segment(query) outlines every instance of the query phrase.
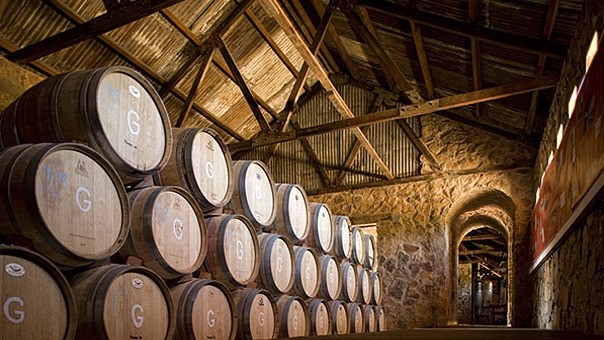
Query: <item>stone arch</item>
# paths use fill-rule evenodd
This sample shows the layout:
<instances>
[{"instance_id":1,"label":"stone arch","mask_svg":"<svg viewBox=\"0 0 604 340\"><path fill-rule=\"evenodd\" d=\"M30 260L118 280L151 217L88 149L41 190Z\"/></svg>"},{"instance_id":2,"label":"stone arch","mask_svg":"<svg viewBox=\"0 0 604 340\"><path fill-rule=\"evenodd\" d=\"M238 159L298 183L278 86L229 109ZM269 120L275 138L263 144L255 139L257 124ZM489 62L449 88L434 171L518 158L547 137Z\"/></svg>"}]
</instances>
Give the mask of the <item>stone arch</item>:
<instances>
[{"instance_id":1,"label":"stone arch","mask_svg":"<svg viewBox=\"0 0 604 340\"><path fill-rule=\"evenodd\" d=\"M507 319L509 324L512 319L513 291L514 287L513 264L513 236L516 206L510 197L502 191L495 189L477 189L469 192L452 205L446 217L446 222L449 233L449 287L450 291L449 318L449 324L457 324L458 273L459 246L463 238L472 230L485 227L492 228L502 234L507 239L508 263L507 269L508 281L507 300L508 298Z\"/></svg>"}]
</instances>

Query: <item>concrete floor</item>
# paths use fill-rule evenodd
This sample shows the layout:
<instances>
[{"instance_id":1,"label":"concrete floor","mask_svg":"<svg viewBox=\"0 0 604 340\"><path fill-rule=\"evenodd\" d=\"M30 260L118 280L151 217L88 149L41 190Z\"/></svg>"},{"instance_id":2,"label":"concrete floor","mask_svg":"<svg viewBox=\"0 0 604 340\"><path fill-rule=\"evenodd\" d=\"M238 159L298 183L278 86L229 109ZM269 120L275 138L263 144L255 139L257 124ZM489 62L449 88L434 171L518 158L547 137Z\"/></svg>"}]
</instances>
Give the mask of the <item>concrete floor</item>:
<instances>
[{"instance_id":1,"label":"concrete floor","mask_svg":"<svg viewBox=\"0 0 604 340\"><path fill-rule=\"evenodd\" d=\"M561 340L577 340L604 339L604 336L591 336L575 333L552 331L548 330L530 329L522 329L502 327L497 327L479 328L474 327L470 328L447 328L421 329L401 331L393 331L377 333L363 334L356 334L340 336L321 337L321 339L426 339L433 340L456 339L485 340L548 340L552 339Z\"/></svg>"}]
</instances>

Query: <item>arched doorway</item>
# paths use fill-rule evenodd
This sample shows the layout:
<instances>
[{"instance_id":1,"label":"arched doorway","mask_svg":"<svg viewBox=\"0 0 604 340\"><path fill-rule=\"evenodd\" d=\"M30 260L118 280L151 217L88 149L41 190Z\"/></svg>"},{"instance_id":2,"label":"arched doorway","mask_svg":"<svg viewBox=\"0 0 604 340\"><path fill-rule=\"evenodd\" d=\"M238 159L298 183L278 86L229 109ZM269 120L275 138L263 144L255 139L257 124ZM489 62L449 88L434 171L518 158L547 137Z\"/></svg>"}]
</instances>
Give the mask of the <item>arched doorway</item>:
<instances>
[{"instance_id":1,"label":"arched doorway","mask_svg":"<svg viewBox=\"0 0 604 340\"><path fill-rule=\"evenodd\" d=\"M473 321L471 317L469 323L486 323L496 318L498 324L511 325L514 300L514 272L513 249L515 205L509 196L497 189L479 189L468 193L453 205L447 215L447 224L449 228L449 274L450 291L449 325L455 325L468 322L459 312L458 308L460 289L460 275L469 272L472 276L472 271L467 269L463 262L470 261L476 262L475 279L480 275L486 281L496 275L491 272L487 275L487 268L499 274L503 270L505 280L497 283L505 286L503 293L505 297L505 303L496 303L500 306L496 310L497 316L487 317L478 315L483 312L483 307L476 311ZM497 242L506 250L497 257L494 250ZM478 242L478 238L494 237L498 235L496 241ZM505 259L505 269L499 268L499 263L494 263L499 259ZM489 261L483 260L489 256L482 256L491 250L493 255ZM471 239L474 246L463 240L469 235ZM478 293L478 281L474 279L476 286L474 290ZM481 280L480 289L485 289ZM505 312L500 311L503 304ZM488 281L486 288L488 293L489 285ZM496 302L491 298L489 303ZM465 257L466 253L472 260ZM505 321L499 320L503 316ZM494 278L491 282L495 283Z\"/></svg>"},{"instance_id":2,"label":"arched doorway","mask_svg":"<svg viewBox=\"0 0 604 340\"><path fill-rule=\"evenodd\" d=\"M458 297L457 308L458 324L503 325L507 324L508 257L507 238L496 229L485 226L470 231L462 238L458 248Z\"/></svg>"}]
</instances>

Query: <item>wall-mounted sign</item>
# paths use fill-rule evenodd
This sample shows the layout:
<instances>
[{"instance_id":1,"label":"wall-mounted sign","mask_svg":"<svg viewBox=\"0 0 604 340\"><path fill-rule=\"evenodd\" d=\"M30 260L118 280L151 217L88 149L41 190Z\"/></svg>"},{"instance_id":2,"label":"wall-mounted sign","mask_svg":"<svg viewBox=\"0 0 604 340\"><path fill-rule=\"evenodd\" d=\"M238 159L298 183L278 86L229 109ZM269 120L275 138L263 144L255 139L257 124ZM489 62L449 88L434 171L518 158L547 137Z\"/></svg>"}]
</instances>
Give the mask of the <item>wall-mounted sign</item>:
<instances>
[{"instance_id":1,"label":"wall-mounted sign","mask_svg":"<svg viewBox=\"0 0 604 340\"><path fill-rule=\"evenodd\" d=\"M599 51L595 55L593 61L578 90L572 114L566 127L560 144L545 172L539 190L539 197L534 208L530 225L532 271L538 267L564 238L573 225L588 212L592 203L601 196L604 185L604 51L604 46L600 45Z\"/></svg>"}]
</instances>

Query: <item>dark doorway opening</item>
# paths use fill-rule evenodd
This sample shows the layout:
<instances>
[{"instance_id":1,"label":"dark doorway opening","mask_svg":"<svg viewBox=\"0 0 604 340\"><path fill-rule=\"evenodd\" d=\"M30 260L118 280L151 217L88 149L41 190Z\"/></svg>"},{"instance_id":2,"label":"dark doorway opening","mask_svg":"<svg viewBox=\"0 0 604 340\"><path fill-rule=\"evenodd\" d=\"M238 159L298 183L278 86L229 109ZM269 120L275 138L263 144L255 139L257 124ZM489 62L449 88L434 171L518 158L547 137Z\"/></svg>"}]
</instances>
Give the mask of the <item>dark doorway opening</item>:
<instances>
[{"instance_id":1,"label":"dark doorway opening","mask_svg":"<svg viewBox=\"0 0 604 340\"><path fill-rule=\"evenodd\" d=\"M458 280L458 324L496 325L507 325L507 295L508 279L507 275L508 259L508 246L506 237L493 228L487 227L480 227L467 233L460 243L458 251Z\"/></svg>"}]
</instances>

